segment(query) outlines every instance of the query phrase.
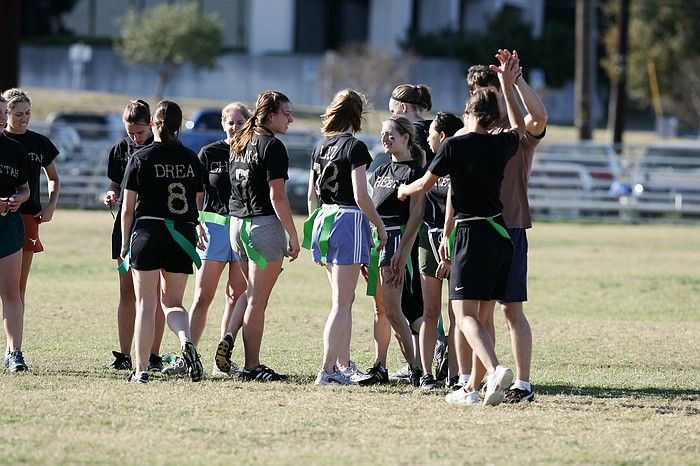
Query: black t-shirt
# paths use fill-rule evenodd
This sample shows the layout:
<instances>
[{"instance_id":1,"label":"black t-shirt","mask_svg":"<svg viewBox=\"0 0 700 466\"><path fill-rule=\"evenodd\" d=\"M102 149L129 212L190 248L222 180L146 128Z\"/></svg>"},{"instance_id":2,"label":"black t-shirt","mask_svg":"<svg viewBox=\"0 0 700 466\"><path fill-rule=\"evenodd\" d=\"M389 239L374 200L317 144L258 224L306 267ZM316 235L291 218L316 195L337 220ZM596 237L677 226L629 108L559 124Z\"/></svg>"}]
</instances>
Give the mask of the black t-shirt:
<instances>
[{"instance_id":1,"label":"black t-shirt","mask_svg":"<svg viewBox=\"0 0 700 466\"><path fill-rule=\"evenodd\" d=\"M516 132L505 132L497 135L485 134L471 132L465 135L452 137L445 141L428 169L433 175L440 176L450 175L452 186L452 200L456 218L467 218L472 216L487 217L501 213L500 189L506 164L514 155L518 147L519 139Z\"/></svg>"},{"instance_id":2,"label":"black t-shirt","mask_svg":"<svg viewBox=\"0 0 700 466\"><path fill-rule=\"evenodd\" d=\"M397 196L397 189L400 184L409 184L419 178L423 175L423 170L415 160L402 162L390 162L379 166L370 177L369 183L373 188L372 197L373 203L386 226L398 226L407 224L410 213L410 201L400 201Z\"/></svg>"},{"instance_id":3,"label":"black t-shirt","mask_svg":"<svg viewBox=\"0 0 700 466\"><path fill-rule=\"evenodd\" d=\"M443 228L445 219L447 197L450 184L450 175L439 178L435 184L426 194L426 202L425 207L424 220L430 227Z\"/></svg>"},{"instance_id":4,"label":"black t-shirt","mask_svg":"<svg viewBox=\"0 0 700 466\"><path fill-rule=\"evenodd\" d=\"M205 173L205 190L203 211L212 212L228 216L231 193L231 183L228 170L230 154L229 156L230 145L224 140L220 140L203 147L199 152L198 156L203 166Z\"/></svg>"},{"instance_id":5,"label":"black t-shirt","mask_svg":"<svg viewBox=\"0 0 700 466\"><path fill-rule=\"evenodd\" d=\"M433 120L421 120L413 123L416 135L416 140L421 148L425 152L426 162L426 166L432 161L435 155L432 151L429 145L427 140L429 133L429 127Z\"/></svg>"},{"instance_id":6,"label":"black t-shirt","mask_svg":"<svg viewBox=\"0 0 700 466\"><path fill-rule=\"evenodd\" d=\"M23 146L7 137L2 133L0 133L0 197L5 198L9 197L16 193L18 187L27 183L27 155Z\"/></svg>"},{"instance_id":7,"label":"black t-shirt","mask_svg":"<svg viewBox=\"0 0 700 466\"><path fill-rule=\"evenodd\" d=\"M270 197L269 181L277 179L288 180L288 158L286 149L283 143L272 135L266 134L262 135L254 134L244 153L231 156L229 167L229 172L232 189L232 195L230 200L229 209L231 215L241 218L253 216L270 215L275 214Z\"/></svg>"},{"instance_id":8,"label":"black t-shirt","mask_svg":"<svg viewBox=\"0 0 700 466\"><path fill-rule=\"evenodd\" d=\"M136 151L152 143L154 138L151 136L146 140L144 145L137 145L131 138L127 137L124 138L110 149L108 162L108 178L115 183L121 186L128 161Z\"/></svg>"},{"instance_id":9,"label":"black t-shirt","mask_svg":"<svg viewBox=\"0 0 700 466\"><path fill-rule=\"evenodd\" d=\"M335 204L347 206L356 206L351 176L352 170L362 166L368 166L373 161L365 144L348 134L325 137L315 148L312 154L312 164L317 194L322 204Z\"/></svg>"},{"instance_id":10,"label":"black t-shirt","mask_svg":"<svg viewBox=\"0 0 700 466\"><path fill-rule=\"evenodd\" d=\"M40 182L41 168L50 165L59 153L58 149L54 145L48 138L31 130L27 130L24 134L15 134L5 131L4 134L11 139L21 144L27 152L27 175L30 191L30 197L20 208L21 214L35 215L42 209L40 191Z\"/></svg>"},{"instance_id":11,"label":"black t-shirt","mask_svg":"<svg viewBox=\"0 0 700 466\"><path fill-rule=\"evenodd\" d=\"M138 193L135 217L149 216L179 221L196 222L198 217L196 202L196 193L203 191L203 168L197 156L190 150L181 145L166 145L159 142L155 142L135 152L127 164L124 177L124 188Z\"/></svg>"}]
</instances>

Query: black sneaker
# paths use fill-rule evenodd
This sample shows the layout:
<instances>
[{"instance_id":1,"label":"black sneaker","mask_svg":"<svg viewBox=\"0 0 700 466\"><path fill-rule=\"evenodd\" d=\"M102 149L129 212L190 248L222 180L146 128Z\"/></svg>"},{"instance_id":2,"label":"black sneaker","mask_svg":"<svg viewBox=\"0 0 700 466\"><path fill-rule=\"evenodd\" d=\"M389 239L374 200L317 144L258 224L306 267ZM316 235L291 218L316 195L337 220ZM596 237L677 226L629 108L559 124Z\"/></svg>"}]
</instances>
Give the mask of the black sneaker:
<instances>
[{"instance_id":1,"label":"black sneaker","mask_svg":"<svg viewBox=\"0 0 700 466\"><path fill-rule=\"evenodd\" d=\"M159 355L151 354L149 357L149 363L148 361L147 371L155 371L159 372L163 370L163 363L162 359Z\"/></svg>"},{"instance_id":2,"label":"black sneaker","mask_svg":"<svg viewBox=\"0 0 700 466\"><path fill-rule=\"evenodd\" d=\"M112 351L112 353L115 358L114 362L109 366L117 370L132 370L132 361L130 356L126 354L115 351Z\"/></svg>"},{"instance_id":3,"label":"black sneaker","mask_svg":"<svg viewBox=\"0 0 700 466\"><path fill-rule=\"evenodd\" d=\"M443 381L447 378L449 365L448 360L448 338L445 336L438 336L434 354L435 370L435 377L437 381Z\"/></svg>"},{"instance_id":4,"label":"black sneaker","mask_svg":"<svg viewBox=\"0 0 700 466\"><path fill-rule=\"evenodd\" d=\"M216 351L215 358L215 362L218 369L223 373L228 374L231 369L231 358L234 345L233 338L231 334L227 333L224 337L219 343Z\"/></svg>"},{"instance_id":5,"label":"black sneaker","mask_svg":"<svg viewBox=\"0 0 700 466\"><path fill-rule=\"evenodd\" d=\"M187 367L187 371L191 378L192 382L198 382L202 379L203 371L203 367L198 354L192 342L188 341L184 345L182 354L184 360Z\"/></svg>"},{"instance_id":6,"label":"black sneaker","mask_svg":"<svg viewBox=\"0 0 700 466\"><path fill-rule=\"evenodd\" d=\"M148 372L141 372L139 377L136 377L136 372L135 370L131 372L126 381L126 383L135 384L144 384L148 383L149 379L149 375Z\"/></svg>"},{"instance_id":7,"label":"black sneaker","mask_svg":"<svg viewBox=\"0 0 700 466\"><path fill-rule=\"evenodd\" d=\"M446 383L446 387L454 391L458 390L462 388L462 384L459 383L459 376L457 375L449 378Z\"/></svg>"},{"instance_id":8,"label":"black sneaker","mask_svg":"<svg viewBox=\"0 0 700 466\"><path fill-rule=\"evenodd\" d=\"M430 374L425 374L420 378L420 382L419 385L421 389L428 390L436 389L437 387L437 382L434 377Z\"/></svg>"},{"instance_id":9,"label":"black sneaker","mask_svg":"<svg viewBox=\"0 0 700 466\"><path fill-rule=\"evenodd\" d=\"M363 386L378 384L384 384L389 383L389 375L388 370L384 367L377 363L366 371L366 374L364 378L358 380L358 385Z\"/></svg>"},{"instance_id":10,"label":"black sneaker","mask_svg":"<svg viewBox=\"0 0 700 466\"><path fill-rule=\"evenodd\" d=\"M239 372L238 376L241 380L250 381L270 382L271 381L284 381L288 379L288 375L278 374L272 369L262 364L250 369L244 369Z\"/></svg>"},{"instance_id":11,"label":"black sneaker","mask_svg":"<svg viewBox=\"0 0 700 466\"><path fill-rule=\"evenodd\" d=\"M522 401L526 401L530 402L534 401L535 397L534 391L531 386L529 391L518 388L514 388L506 390L505 395L504 402L513 404L518 403Z\"/></svg>"},{"instance_id":12,"label":"black sneaker","mask_svg":"<svg viewBox=\"0 0 700 466\"><path fill-rule=\"evenodd\" d=\"M418 365L414 366L411 366L411 371L410 380L411 384L415 387L419 387L421 383L421 379L423 375L422 367L421 369Z\"/></svg>"}]
</instances>

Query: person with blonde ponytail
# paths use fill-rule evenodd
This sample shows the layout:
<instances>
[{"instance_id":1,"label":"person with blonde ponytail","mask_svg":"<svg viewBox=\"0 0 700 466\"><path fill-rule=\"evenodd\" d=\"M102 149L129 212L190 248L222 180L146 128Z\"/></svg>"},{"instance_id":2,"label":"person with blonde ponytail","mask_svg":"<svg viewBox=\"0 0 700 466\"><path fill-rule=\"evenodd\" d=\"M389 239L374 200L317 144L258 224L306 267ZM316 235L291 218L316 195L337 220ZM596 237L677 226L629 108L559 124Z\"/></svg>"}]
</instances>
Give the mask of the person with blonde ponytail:
<instances>
[{"instance_id":1,"label":"person with blonde ponytail","mask_svg":"<svg viewBox=\"0 0 700 466\"><path fill-rule=\"evenodd\" d=\"M422 176L425 154L416 141L413 124L406 117L394 116L382 123L381 140L385 152L391 155L391 161L378 167L369 179L372 189L372 200L387 230L387 243L376 264L370 263L368 274L368 288L373 292L376 285L374 334L375 340L375 363L368 369L366 377L357 383L363 385L389 382L386 364L387 354L393 328L397 337L401 351L411 371L410 380L414 386L418 386L422 372L419 360L414 351L410 325L402 311L401 302L403 282L410 279L411 268L407 262L423 217L425 196L412 196L409 203L398 201L396 188L403 183L410 183ZM380 270L375 273L375 266Z\"/></svg>"},{"instance_id":2,"label":"person with blonde ponytail","mask_svg":"<svg viewBox=\"0 0 700 466\"><path fill-rule=\"evenodd\" d=\"M285 188L289 163L285 145L274 135L287 133L289 124L293 121L291 104L287 96L277 91L264 91L258 95L253 114L234 138L230 151L229 172L232 189L229 210L232 217L231 242L234 251L241 257L240 264L247 283L247 302L242 328L245 360L244 367L238 374L241 380L274 381L285 380L287 377L260 363L260 349L264 328L266 308L270 295L280 273L284 257L289 256L291 261L296 259L300 250L298 238Z\"/></svg>"}]
</instances>

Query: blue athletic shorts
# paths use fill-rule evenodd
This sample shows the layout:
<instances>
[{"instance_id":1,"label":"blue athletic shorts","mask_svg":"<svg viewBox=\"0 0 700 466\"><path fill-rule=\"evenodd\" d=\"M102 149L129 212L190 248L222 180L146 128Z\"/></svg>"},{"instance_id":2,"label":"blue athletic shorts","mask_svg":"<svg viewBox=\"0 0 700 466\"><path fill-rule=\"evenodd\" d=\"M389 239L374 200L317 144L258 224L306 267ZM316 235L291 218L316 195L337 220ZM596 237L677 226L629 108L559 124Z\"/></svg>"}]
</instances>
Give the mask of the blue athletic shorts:
<instances>
[{"instance_id":1,"label":"blue athletic shorts","mask_svg":"<svg viewBox=\"0 0 700 466\"><path fill-rule=\"evenodd\" d=\"M208 240L204 250L197 249L197 252L202 260L210 260L220 262L235 262L240 260L240 256L234 252L231 246L230 235L230 225L221 225L216 223L206 222L202 222L201 224L206 232Z\"/></svg>"},{"instance_id":2,"label":"blue athletic shorts","mask_svg":"<svg viewBox=\"0 0 700 466\"><path fill-rule=\"evenodd\" d=\"M371 244L371 230L368 218L358 207L340 206L333 223L328 240L328 249L325 263L330 263L339 265L362 264L368 264ZM319 245L319 241L324 221L332 206L328 205L323 205L314 222L312 236L311 252L313 261L318 263L323 261Z\"/></svg>"},{"instance_id":3,"label":"blue athletic shorts","mask_svg":"<svg viewBox=\"0 0 700 466\"><path fill-rule=\"evenodd\" d=\"M504 298L499 300L501 303L518 302L523 302L527 301L527 265L528 243L525 229L520 228L508 229L508 232L511 237L515 249L508 277Z\"/></svg>"}]
</instances>

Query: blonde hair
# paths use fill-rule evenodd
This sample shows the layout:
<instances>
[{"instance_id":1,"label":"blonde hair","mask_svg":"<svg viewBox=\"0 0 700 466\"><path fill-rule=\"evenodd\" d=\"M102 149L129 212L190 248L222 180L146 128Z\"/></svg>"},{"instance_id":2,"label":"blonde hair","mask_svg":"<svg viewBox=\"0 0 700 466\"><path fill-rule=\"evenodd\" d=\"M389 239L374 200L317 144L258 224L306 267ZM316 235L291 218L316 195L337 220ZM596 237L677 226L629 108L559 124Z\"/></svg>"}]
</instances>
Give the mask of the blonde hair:
<instances>
[{"instance_id":1,"label":"blonde hair","mask_svg":"<svg viewBox=\"0 0 700 466\"><path fill-rule=\"evenodd\" d=\"M241 113L246 120L250 117L250 111L246 105L241 102L231 102L222 109L221 114L222 120L226 118L226 115L231 114L237 111Z\"/></svg>"},{"instance_id":2,"label":"blonde hair","mask_svg":"<svg viewBox=\"0 0 700 466\"><path fill-rule=\"evenodd\" d=\"M364 95L348 88L336 93L332 100L321 117L323 124L321 131L326 136L339 133L350 127L356 132L360 131L363 112L366 103L366 99Z\"/></svg>"},{"instance_id":3,"label":"blonde hair","mask_svg":"<svg viewBox=\"0 0 700 466\"><path fill-rule=\"evenodd\" d=\"M8 107L11 111L18 103L27 102L31 107L31 101L28 94L20 88L12 88L7 90L2 93L2 97L7 100Z\"/></svg>"}]
</instances>

